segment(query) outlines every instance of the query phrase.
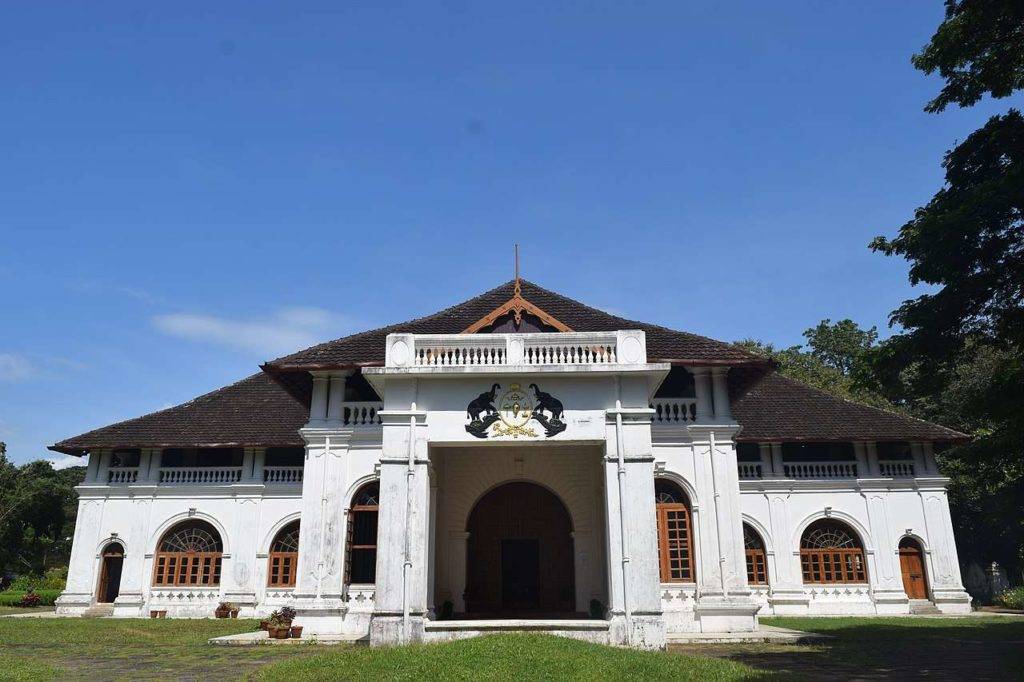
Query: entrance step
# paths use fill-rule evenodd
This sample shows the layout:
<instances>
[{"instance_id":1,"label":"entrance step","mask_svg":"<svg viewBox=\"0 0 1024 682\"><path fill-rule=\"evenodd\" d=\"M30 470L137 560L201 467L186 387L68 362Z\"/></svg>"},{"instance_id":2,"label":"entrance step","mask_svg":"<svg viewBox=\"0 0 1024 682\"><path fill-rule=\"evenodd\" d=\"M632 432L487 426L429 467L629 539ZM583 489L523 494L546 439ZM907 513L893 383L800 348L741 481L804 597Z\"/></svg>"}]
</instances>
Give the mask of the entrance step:
<instances>
[{"instance_id":1,"label":"entrance step","mask_svg":"<svg viewBox=\"0 0 1024 682\"><path fill-rule=\"evenodd\" d=\"M609 623L604 620L574 619L557 620L553 619L503 619L499 620L473 620L427 621L424 625L424 638L428 641L447 641L503 632L534 632L567 637L591 642L608 644L609 640Z\"/></svg>"},{"instance_id":2,"label":"entrance step","mask_svg":"<svg viewBox=\"0 0 1024 682\"><path fill-rule=\"evenodd\" d=\"M114 605L112 604L102 603L93 605L81 613L82 617L90 618L109 617L113 615L114 609Z\"/></svg>"},{"instance_id":3,"label":"entrance step","mask_svg":"<svg viewBox=\"0 0 1024 682\"><path fill-rule=\"evenodd\" d=\"M934 603L928 600L910 600L909 605L909 611L911 615L940 615L941 611L936 607Z\"/></svg>"}]
</instances>

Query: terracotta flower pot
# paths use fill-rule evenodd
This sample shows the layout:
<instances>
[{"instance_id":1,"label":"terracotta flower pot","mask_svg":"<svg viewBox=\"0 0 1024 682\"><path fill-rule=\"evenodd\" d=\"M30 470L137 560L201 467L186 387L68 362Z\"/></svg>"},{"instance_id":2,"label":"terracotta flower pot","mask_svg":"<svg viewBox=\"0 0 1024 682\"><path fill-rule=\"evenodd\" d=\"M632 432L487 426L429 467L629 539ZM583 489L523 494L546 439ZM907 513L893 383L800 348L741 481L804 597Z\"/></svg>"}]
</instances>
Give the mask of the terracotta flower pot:
<instances>
[{"instance_id":1,"label":"terracotta flower pot","mask_svg":"<svg viewBox=\"0 0 1024 682\"><path fill-rule=\"evenodd\" d=\"M215 609L215 617L219 619L225 619L229 617L230 613L227 609Z\"/></svg>"},{"instance_id":2,"label":"terracotta flower pot","mask_svg":"<svg viewBox=\"0 0 1024 682\"><path fill-rule=\"evenodd\" d=\"M304 626L290 626L290 638L301 638L302 631Z\"/></svg>"},{"instance_id":3,"label":"terracotta flower pot","mask_svg":"<svg viewBox=\"0 0 1024 682\"><path fill-rule=\"evenodd\" d=\"M268 629L268 634L271 639L287 639L289 632L289 627L283 626L270 625Z\"/></svg>"},{"instance_id":4,"label":"terracotta flower pot","mask_svg":"<svg viewBox=\"0 0 1024 682\"><path fill-rule=\"evenodd\" d=\"M238 618L239 613L239 609L234 609L230 611L230 617L233 618Z\"/></svg>"}]
</instances>

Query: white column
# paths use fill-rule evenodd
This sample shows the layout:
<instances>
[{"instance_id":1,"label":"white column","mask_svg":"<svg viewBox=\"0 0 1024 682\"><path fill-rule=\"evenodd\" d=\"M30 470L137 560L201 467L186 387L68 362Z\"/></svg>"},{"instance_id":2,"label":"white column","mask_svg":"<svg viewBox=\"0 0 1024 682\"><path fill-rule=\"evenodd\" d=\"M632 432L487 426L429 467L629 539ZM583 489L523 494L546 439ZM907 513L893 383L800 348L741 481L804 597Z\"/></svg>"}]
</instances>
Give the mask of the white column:
<instances>
[{"instance_id":1,"label":"white column","mask_svg":"<svg viewBox=\"0 0 1024 682\"><path fill-rule=\"evenodd\" d=\"M250 483L255 481L254 460L254 452L253 448L244 448L243 453L241 481Z\"/></svg>"},{"instance_id":2,"label":"white column","mask_svg":"<svg viewBox=\"0 0 1024 682\"><path fill-rule=\"evenodd\" d=\"M778 477L779 474L776 471L772 459L770 443L758 443L759 457L764 477Z\"/></svg>"},{"instance_id":3,"label":"white column","mask_svg":"<svg viewBox=\"0 0 1024 682\"><path fill-rule=\"evenodd\" d=\"M713 394L715 416L715 420L721 422L732 422L732 417L729 402L728 390L727 383L728 367L713 367L711 370Z\"/></svg>"},{"instance_id":4,"label":"white column","mask_svg":"<svg viewBox=\"0 0 1024 682\"><path fill-rule=\"evenodd\" d=\"M294 605L298 613L298 622L312 634L338 634L342 632L346 606L342 599L344 572L344 496L348 487L346 468L349 444L349 434L309 426L299 431L307 442L303 478L301 509L301 531Z\"/></svg>"},{"instance_id":5,"label":"white column","mask_svg":"<svg viewBox=\"0 0 1024 682\"><path fill-rule=\"evenodd\" d=\"M429 463L425 427L426 413L416 409L417 385L415 380L389 381L385 401L386 409L380 412L383 433L380 481L380 505L378 527L375 605L370 627L370 645L386 645L422 641L427 608L428 544L430 501Z\"/></svg>"},{"instance_id":6,"label":"white column","mask_svg":"<svg viewBox=\"0 0 1024 682\"><path fill-rule=\"evenodd\" d=\"M928 474L928 469L924 455L922 443L918 442L911 442L910 447L915 469L915 472L920 472L917 476Z\"/></svg>"},{"instance_id":7,"label":"white column","mask_svg":"<svg viewBox=\"0 0 1024 682\"><path fill-rule=\"evenodd\" d=\"M772 463L772 468L776 476L781 477L785 477L784 459L783 458L782 443L778 442L770 443Z\"/></svg>"},{"instance_id":8,"label":"white column","mask_svg":"<svg viewBox=\"0 0 1024 682\"><path fill-rule=\"evenodd\" d=\"M712 420L714 416L712 404L711 390L709 370L704 367L695 367L689 370L694 377L696 405L696 422L707 422Z\"/></svg>"},{"instance_id":9,"label":"white column","mask_svg":"<svg viewBox=\"0 0 1024 682\"><path fill-rule=\"evenodd\" d=\"M345 390L346 376L337 374L330 377L328 406L327 407L327 420L333 422L341 422L343 418L343 410Z\"/></svg>"},{"instance_id":10,"label":"white column","mask_svg":"<svg viewBox=\"0 0 1024 682\"><path fill-rule=\"evenodd\" d=\"M871 478L872 470L869 464L869 460L865 442L854 442L853 447L858 469L857 473L859 478Z\"/></svg>"},{"instance_id":11,"label":"white column","mask_svg":"<svg viewBox=\"0 0 1024 682\"><path fill-rule=\"evenodd\" d=\"M107 485L109 477L108 475L111 459L111 450L100 450L99 453L96 483L99 485Z\"/></svg>"},{"instance_id":12,"label":"white column","mask_svg":"<svg viewBox=\"0 0 1024 682\"><path fill-rule=\"evenodd\" d=\"M84 479L84 484L93 484L98 482L98 469L101 456L101 451L97 450L93 450L87 456L88 458L86 475Z\"/></svg>"},{"instance_id":13,"label":"white column","mask_svg":"<svg viewBox=\"0 0 1024 682\"><path fill-rule=\"evenodd\" d=\"M326 418L326 414L328 403L328 391L329 379L328 375L318 374L313 376L313 383L311 397L310 416L309 418L311 423L323 422Z\"/></svg>"},{"instance_id":14,"label":"white column","mask_svg":"<svg viewBox=\"0 0 1024 682\"><path fill-rule=\"evenodd\" d=\"M604 463L608 549L609 595L611 619L610 643L656 649L664 647L666 634L661 605L654 481L654 461L651 440L651 416L646 385L632 377L616 378L618 399L615 407L606 413L606 445Z\"/></svg>"},{"instance_id":15,"label":"white column","mask_svg":"<svg viewBox=\"0 0 1024 682\"><path fill-rule=\"evenodd\" d=\"M751 631L757 628L756 612L760 608L752 599L747 585L736 453L732 437L739 430L735 427L711 427L695 425L687 427L693 440L698 493L703 501L701 508L700 546L697 550L700 572L698 576L699 590L695 611L702 632Z\"/></svg>"},{"instance_id":16,"label":"white column","mask_svg":"<svg viewBox=\"0 0 1024 682\"><path fill-rule=\"evenodd\" d=\"M266 451L266 448L254 448L253 467L253 480L257 483L264 483L264 475Z\"/></svg>"},{"instance_id":17,"label":"white column","mask_svg":"<svg viewBox=\"0 0 1024 682\"><path fill-rule=\"evenodd\" d=\"M878 443L870 439L864 446L865 457L867 457L868 463L868 472L872 477L877 478L882 475L882 468L878 463Z\"/></svg>"},{"instance_id":18,"label":"white column","mask_svg":"<svg viewBox=\"0 0 1024 682\"><path fill-rule=\"evenodd\" d=\"M160 468L163 463L164 455L164 451L156 447L150 453L150 469L146 470L145 478L152 485L157 485L160 481Z\"/></svg>"}]
</instances>

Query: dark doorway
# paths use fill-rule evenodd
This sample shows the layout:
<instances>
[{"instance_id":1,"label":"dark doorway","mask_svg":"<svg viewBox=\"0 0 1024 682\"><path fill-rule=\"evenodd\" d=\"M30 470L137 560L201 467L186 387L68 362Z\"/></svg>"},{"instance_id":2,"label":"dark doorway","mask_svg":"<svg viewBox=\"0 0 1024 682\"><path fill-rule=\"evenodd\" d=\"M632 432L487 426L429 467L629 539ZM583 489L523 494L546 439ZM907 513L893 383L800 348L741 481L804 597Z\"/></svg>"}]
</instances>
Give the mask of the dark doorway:
<instances>
[{"instance_id":1,"label":"dark doorway","mask_svg":"<svg viewBox=\"0 0 1024 682\"><path fill-rule=\"evenodd\" d=\"M542 486L525 482L515 482L502 485L485 494L474 507L468 522L466 612L477 617L513 617L519 615L541 617L573 614L575 607L573 544L571 519L560 499Z\"/></svg>"},{"instance_id":2,"label":"dark doorway","mask_svg":"<svg viewBox=\"0 0 1024 682\"><path fill-rule=\"evenodd\" d=\"M111 543L103 551L99 586L97 593L97 601L101 603L112 603L118 597L123 563L124 553L121 544Z\"/></svg>"},{"instance_id":3,"label":"dark doorway","mask_svg":"<svg viewBox=\"0 0 1024 682\"><path fill-rule=\"evenodd\" d=\"M537 609L540 605L540 574L539 543L537 539L502 539L501 547L502 609L516 611Z\"/></svg>"}]
</instances>

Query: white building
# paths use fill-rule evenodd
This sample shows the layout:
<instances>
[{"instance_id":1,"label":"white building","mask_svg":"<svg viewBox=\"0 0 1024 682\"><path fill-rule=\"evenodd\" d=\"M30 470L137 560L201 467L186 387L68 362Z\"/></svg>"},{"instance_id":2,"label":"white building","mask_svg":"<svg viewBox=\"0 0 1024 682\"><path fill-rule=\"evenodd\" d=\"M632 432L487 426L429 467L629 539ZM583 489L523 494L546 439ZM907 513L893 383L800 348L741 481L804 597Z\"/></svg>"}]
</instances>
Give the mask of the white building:
<instances>
[{"instance_id":1,"label":"white building","mask_svg":"<svg viewBox=\"0 0 1024 682\"><path fill-rule=\"evenodd\" d=\"M658 648L672 632L751 631L759 614L897 614L920 610L963 613L971 607L961 582L945 487L934 460L935 447L964 437L941 427L839 399L778 375L768 363L730 344L616 317L525 282L512 282L431 316L332 341L265 364L260 373L185 404L65 440L52 449L88 457L67 587L58 604L63 613L110 609L115 615L209 617L220 600L234 602L249 616L293 605L308 633L368 635L372 644L447 639L542 620L549 630L592 640Z\"/></svg>"}]
</instances>

